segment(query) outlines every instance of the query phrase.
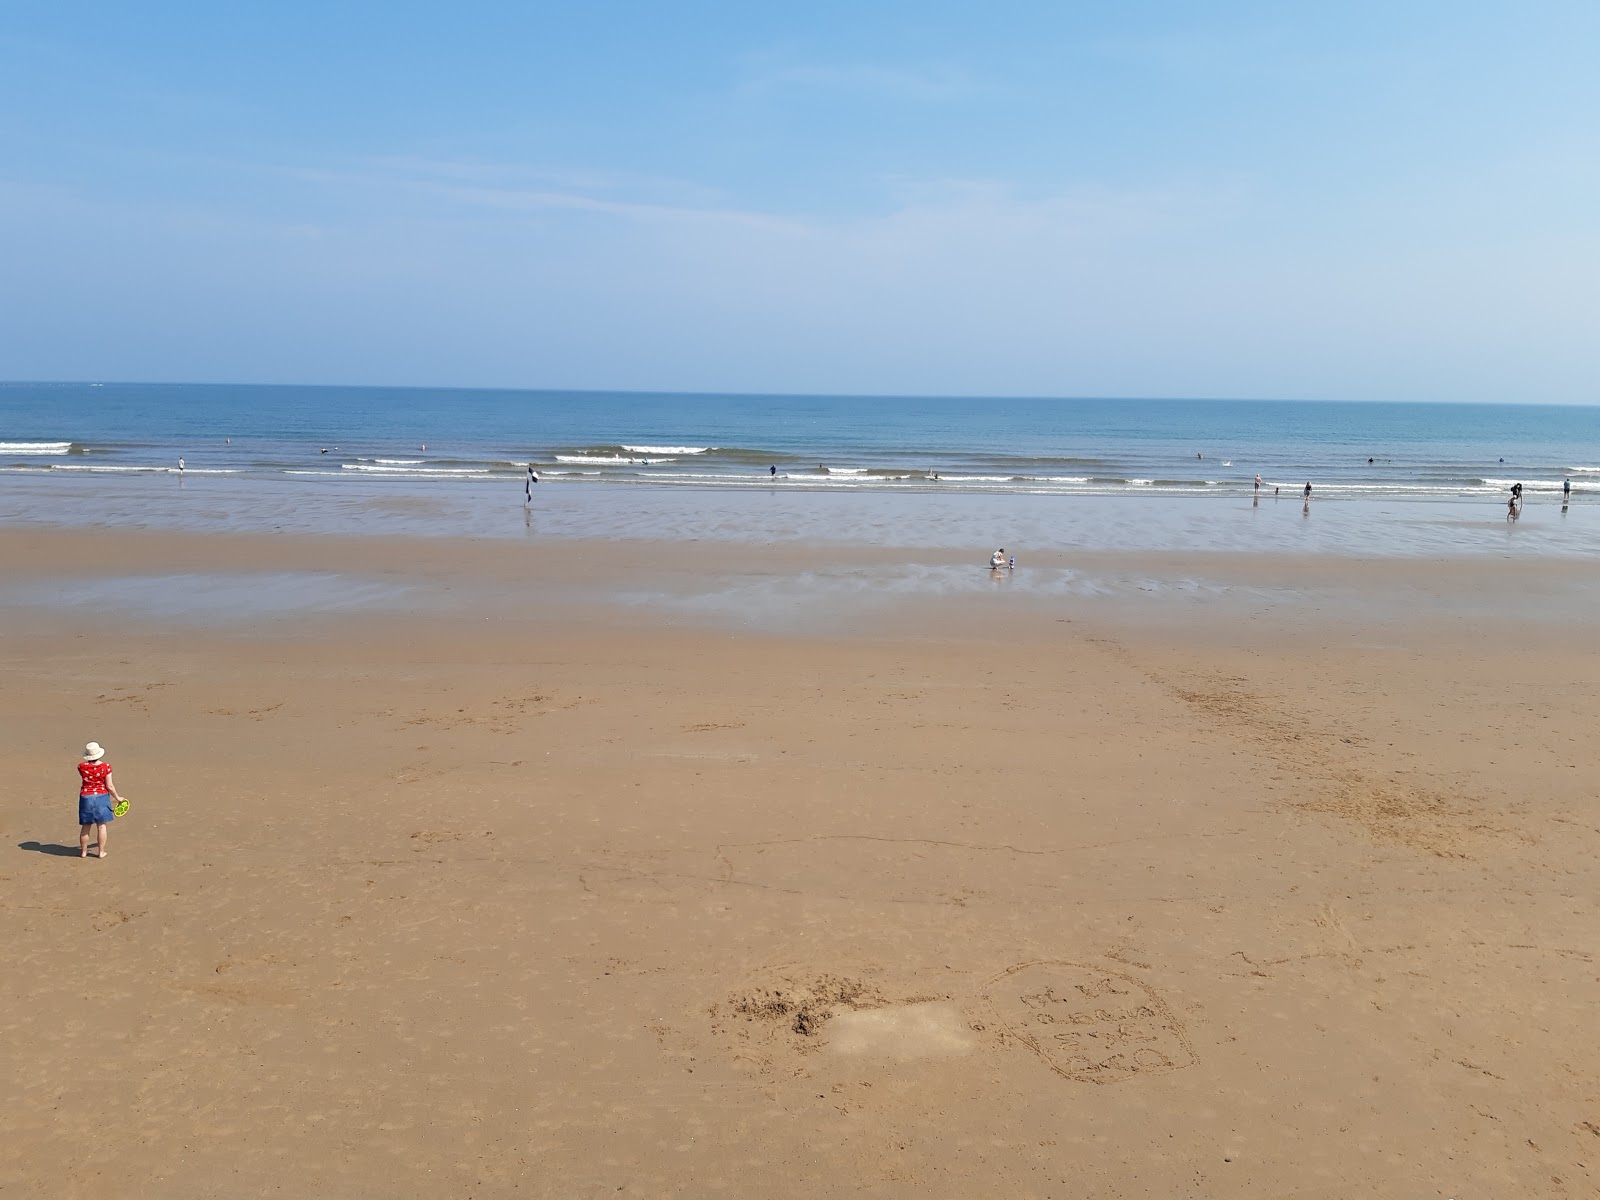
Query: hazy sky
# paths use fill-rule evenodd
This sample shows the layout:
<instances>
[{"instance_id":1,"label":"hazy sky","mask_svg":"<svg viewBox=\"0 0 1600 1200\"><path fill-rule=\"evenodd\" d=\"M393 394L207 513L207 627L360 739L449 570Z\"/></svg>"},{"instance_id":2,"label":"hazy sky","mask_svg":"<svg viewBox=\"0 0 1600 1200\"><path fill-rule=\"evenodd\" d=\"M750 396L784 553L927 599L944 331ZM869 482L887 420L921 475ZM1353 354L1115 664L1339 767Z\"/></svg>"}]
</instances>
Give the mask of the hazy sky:
<instances>
[{"instance_id":1,"label":"hazy sky","mask_svg":"<svg viewBox=\"0 0 1600 1200\"><path fill-rule=\"evenodd\" d=\"M682 3L144 3L7 0L0 8L0 378L325 382L706 390L1600 401L1600 3L1575 3L906 3L704 4Z\"/></svg>"}]
</instances>

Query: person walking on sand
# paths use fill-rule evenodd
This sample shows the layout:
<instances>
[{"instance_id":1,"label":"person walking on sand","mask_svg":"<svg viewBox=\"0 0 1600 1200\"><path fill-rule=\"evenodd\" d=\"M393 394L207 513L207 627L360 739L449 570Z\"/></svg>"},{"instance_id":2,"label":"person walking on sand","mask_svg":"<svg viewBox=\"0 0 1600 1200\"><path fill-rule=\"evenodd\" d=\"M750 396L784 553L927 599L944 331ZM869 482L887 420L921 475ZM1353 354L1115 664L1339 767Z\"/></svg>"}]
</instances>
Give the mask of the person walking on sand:
<instances>
[{"instance_id":1,"label":"person walking on sand","mask_svg":"<svg viewBox=\"0 0 1600 1200\"><path fill-rule=\"evenodd\" d=\"M105 751L97 742L90 741L85 747L82 761L78 766L81 780L79 797L80 857L87 858L91 832L95 836L98 858L107 858L108 826L114 819L113 802L122 802L113 782L111 765L104 761Z\"/></svg>"}]
</instances>

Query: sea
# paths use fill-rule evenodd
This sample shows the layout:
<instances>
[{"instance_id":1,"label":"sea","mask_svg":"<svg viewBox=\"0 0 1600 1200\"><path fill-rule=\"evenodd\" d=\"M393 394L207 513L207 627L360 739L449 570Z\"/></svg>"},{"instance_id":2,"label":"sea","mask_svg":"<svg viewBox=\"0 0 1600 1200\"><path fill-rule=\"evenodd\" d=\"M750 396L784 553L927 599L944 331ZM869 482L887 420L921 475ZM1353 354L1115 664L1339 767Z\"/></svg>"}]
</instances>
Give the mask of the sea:
<instances>
[{"instance_id":1,"label":"sea","mask_svg":"<svg viewBox=\"0 0 1600 1200\"><path fill-rule=\"evenodd\" d=\"M1371 554L1600 553L1600 406L1141 399L756 395L122 383L0 383L0 520L13 524L457 535L844 541L907 545L1305 551ZM1506 496L1520 482L1528 500L1518 521L1506 519Z\"/></svg>"}]
</instances>

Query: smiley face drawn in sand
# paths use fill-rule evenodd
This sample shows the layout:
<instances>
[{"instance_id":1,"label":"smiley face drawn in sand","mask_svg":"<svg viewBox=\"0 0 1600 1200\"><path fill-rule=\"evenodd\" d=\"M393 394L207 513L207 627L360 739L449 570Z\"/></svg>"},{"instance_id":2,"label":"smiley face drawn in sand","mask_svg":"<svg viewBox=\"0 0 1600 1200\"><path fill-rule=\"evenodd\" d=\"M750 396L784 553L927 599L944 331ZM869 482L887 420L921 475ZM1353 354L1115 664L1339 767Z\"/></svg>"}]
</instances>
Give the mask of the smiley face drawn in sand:
<instances>
[{"instance_id":1,"label":"smiley face drawn in sand","mask_svg":"<svg viewBox=\"0 0 1600 1200\"><path fill-rule=\"evenodd\" d=\"M1037 1053L1056 1073L1074 1080L1103 1084L1121 1082L1138 1076L1169 1072L1192 1065L1196 1060L1182 1024L1159 997L1132 977L1101 967L1063 961L1019 963L989 982L985 997L1009 1032Z\"/></svg>"}]
</instances>

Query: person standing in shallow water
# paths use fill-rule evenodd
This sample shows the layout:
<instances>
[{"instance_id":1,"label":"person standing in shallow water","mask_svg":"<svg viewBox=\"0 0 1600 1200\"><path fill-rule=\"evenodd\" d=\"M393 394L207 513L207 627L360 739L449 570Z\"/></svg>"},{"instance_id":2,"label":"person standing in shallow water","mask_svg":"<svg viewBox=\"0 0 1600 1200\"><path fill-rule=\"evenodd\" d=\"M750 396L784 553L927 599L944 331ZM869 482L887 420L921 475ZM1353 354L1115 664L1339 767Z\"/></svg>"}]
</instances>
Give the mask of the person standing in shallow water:
<instances>
[{"instance_id":1,"label":"person standing in shallow water","mask_svg":"<svg viewBox=\"0 0 1600 1200\"><path fill-rule=\"evenodd\" d=\"M96 838L98 858L107 858L108 826L114 819L112 804L121 800L115 788L110 764L104 761L105 750L97 743L92 741L86 745L82 761L78 766L80 777L79 812L80 834L80 857L88 858L88 847L91 834Z\"/></svg>"}]
</instances>

